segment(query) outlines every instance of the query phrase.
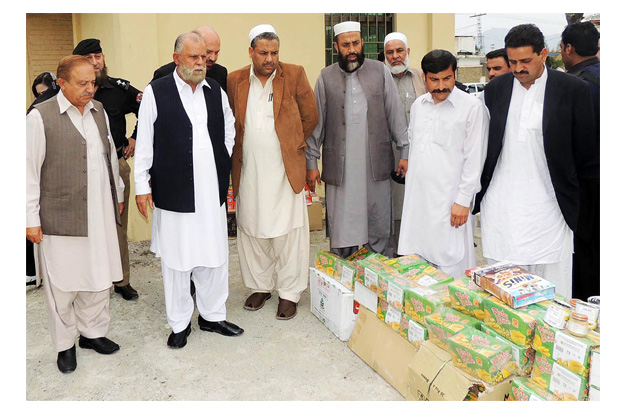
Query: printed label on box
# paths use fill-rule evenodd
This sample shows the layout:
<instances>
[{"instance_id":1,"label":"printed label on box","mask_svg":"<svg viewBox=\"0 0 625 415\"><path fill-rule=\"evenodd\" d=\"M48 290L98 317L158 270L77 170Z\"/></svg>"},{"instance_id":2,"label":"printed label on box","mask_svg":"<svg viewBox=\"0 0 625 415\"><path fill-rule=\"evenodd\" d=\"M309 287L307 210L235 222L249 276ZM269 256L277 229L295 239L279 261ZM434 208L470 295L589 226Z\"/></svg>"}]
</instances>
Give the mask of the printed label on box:
<instances>
[{"instance_id":1,"label":"printed label on box","mask_svg":"<svg viewBox=\"0 0 625 415\"><path fill-rule=\"evenodd\" d=\"M428 275L426 275L419 278L418 283L420 285L427 287L437 284L438 282L437 280L433 278Z\"/></svg>"},{"instance_id":2,"label":"printed label on box","mask_svg":"<svg viewBox=\"0 0 625 415\"><path fill-rule=\"evenodd\" d=\"M573 360L579 362L584 362L587 353L588 347L586 344L563 332L556 332L553 353L553 359L556 360L561 359L565 361Z\"/></svg>"},{"instance_id":3,"label":"printed label on box","mask_svg":"<svg viewBox=\"0 0 625 415\"><path fill-rule=\"evenodd\" d=\"M378 278L376 273L372 271L367 268L364 269L365 273L365 286L369 288L369 287L373 287L375 286L377 287L378 282Z\"/></svg>"},{"instance_id":4,"label":"printed label on box","mask_svg":"<svg viewBox=\"0 0 625 415\"><path fill-rule=\"evenodd\" d=\"M403 290L395 285L389 282L387 292L387 299L386 301L390 304L394 303L403 304Z\"/></svg>"},{"instance_id":5,"label":"printed label on box","mask_svg":"<svg viewBox=\"0 0 625 415\"><path fill-rule=\"evenodd\" d=\"M565 328L565 320L567 314L565 310L553 304L550 304L544 316L544 321L548 324L554 327L561 329Z\"/></svg>"},{"instance_id":6,"label":"printed label on box","mask_svg":"<svg viewBox=\"0 0 625 415\"><path fill-rule=\"evenodd\" d=\"M401 322L401 312L397 310L393 307L389 306L386 313L385 322L387 325L391 325L392 323L396 323L399 325Z\"/></svg>"},{"instance_id":7,"label":"printed label on box","mask_svg":"<svg viewBox=\"0 0 625 415\"><path fill-rule=\"evenodd\" d=\"M425 330L419 325L415 322L411 320L409 320L408 338L409 342L413 343L416 342L421 342L425 340Z\"/></svg>"},{"instance_id":8,"label":"printed label on box","mask_svg":"<svg viewBox=\"0 0 625 415\"><path fill-rule=\"evenodd\" d=\"M420 287L416 287L411 289L418 294L423 296L432 295L436 293L436 292L431 289Z\"/></svg>"},{"instance_id":9,"label":"printed label on box","mask_svg":"<svg viewBox=\"0 0 625 415\"><path fill-rule=\"evenodd\" d=\"M550 384L548 389L553 392L568 393L572 394L574 396L579 396L582 385L581 379L558 364L553 364Z\"/></svg>"},{"instance_id":10,"label":"printed label on box","mask_svg":"<svg viewBox=\"0 0 625 415\"><path fill-rule=\"evenodd\" d=\"M593 386L600 387L600 353L593 353L592 356L591 371L590 369L589 383Z\"/></svg>"},{"instance_id":11,"label":"printed label on box","mask_svg":"<svg viewBox=\"0 0 625 415\"><path fill-rule=\"evenodd\" d=\"M341 276L341 280L340 282L345 285L345 284L349 284L350 287L352 283L355 271L355 270L349 268L344 266L342 272Z\"/></svg>"},{"instance_id":12,"label":"printed label on box","mask_svg":"<svg viewBox=\"0 0 625 415\"><path fill-rule=\"evenodd\" d=\"M596 323L599 312L599 308L598 307L579 303L576 306L576 312L587 315L588 317L589 326L593 326L593 323L596 327Z\"/></svg>"}]
</instances>

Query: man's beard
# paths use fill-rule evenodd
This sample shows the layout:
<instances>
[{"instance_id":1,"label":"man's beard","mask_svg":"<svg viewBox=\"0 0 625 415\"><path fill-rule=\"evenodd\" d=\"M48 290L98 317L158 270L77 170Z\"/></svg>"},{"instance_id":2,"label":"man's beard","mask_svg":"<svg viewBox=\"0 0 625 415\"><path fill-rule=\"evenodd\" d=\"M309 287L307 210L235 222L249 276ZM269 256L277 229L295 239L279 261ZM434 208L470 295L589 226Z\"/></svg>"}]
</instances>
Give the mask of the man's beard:
<instances>
[{"instance_id":1,"label":"man's beard","mask_svg":"<svg viewBox=\"0 0 625 415\"><path fill-rule=\"evenodd\" d=\"M403 63L394 66L390 64L386 58L385 59L385 64L390 71L391 73L396 75L405 72L409 67L409 59L408 55L407 55Z\"/></svg>"},{"instance_id":2,"label":"man's beard","mask_svg":"<svg viewBox=\"0 0 625 415\"><path fill-rule=\"evenodd\" d=\"M205 79L206 75L206 66L196 66L190 69L183 64L178 66L180 73L180 77L186 82L190 83L194 85L198 85L200 83ZM195 70L202 70L202 73L195 73Z\"/></svg>"},{"instance_id":3,"label":"man's beard","mask_svg":"<svg viewBox=\"0 0 625 415\"><path fill-rule=\"evenodd\" d=\"M106 80L108 76L106 63L104 64L102 69L98 72L96 74L96 86L100 86L104 80Z\"/></svg>"},{"instance_id":4,"label":"man's beard","mask_svg":"<svg viewBox=\"0 0 625 415\"><path fill-rule=\"evenodd\" d=\"M346 72L350 73L356 71L364 62L365 57L364 55L364 51L362 51L358 54L356 53L352 55L358 56L356 61L348 61L348 57L349 55L343 56L340 51L338 52L339 58L338 63L341 69L342 69Z\"/></svg>"}]
</instances>

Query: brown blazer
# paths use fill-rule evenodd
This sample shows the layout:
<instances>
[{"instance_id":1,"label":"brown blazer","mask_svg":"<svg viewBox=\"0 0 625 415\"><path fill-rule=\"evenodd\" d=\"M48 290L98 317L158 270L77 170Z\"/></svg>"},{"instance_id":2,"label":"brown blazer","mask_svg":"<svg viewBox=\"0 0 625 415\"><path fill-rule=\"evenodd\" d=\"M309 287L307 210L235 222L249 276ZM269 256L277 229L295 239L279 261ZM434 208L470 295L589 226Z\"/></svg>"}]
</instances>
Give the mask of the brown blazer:
<instances>
[{"instance_id":1,"label":"brown blazer","mask_svg":"<svg viewBox=\"0 0 625 415\"><path fill-rule=\"evenodd\" d=\"M273 82L273 104L275 124L275 129L280 142L283 161L289 182L295 193L300 193L304 187L306 178L306 163L305 158L306 140L312 133L318 122L317 106L313 91L302 66L279 62ZM228 93L229 103L235 117L235 128L236 132L232 158L232 180L234 196L237 197L241 174L244 130L246 110L250 84L249 80L250 72L250 64L228 75Z\"/></svg>"}]
</instances>

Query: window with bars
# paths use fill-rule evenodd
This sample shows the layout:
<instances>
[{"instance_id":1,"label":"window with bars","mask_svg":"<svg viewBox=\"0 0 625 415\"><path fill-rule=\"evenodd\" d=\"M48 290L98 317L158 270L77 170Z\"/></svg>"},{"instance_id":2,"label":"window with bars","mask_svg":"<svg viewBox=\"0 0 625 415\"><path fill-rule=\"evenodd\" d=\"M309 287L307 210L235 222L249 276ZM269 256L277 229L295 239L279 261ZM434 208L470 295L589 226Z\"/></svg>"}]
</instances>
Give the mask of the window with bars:
<instances>
[{"instance_id":1,"label":"window with bars","mask_svg":"<svg viewBox=\"0 0 625 415\"><path fill-rule=\"evenodd\" d=\"M387 34L393 32L394 20L394 13L337 13L335 14L325 14L325 45L326 67L338 61L338 54L334 47L334 37L333 28L335 24L346 21L353 21L360 22L363 41L364 54L366 58L377 60L379 52L383 51L384 47L384 39Z\"/></svg>"}]
</instances>

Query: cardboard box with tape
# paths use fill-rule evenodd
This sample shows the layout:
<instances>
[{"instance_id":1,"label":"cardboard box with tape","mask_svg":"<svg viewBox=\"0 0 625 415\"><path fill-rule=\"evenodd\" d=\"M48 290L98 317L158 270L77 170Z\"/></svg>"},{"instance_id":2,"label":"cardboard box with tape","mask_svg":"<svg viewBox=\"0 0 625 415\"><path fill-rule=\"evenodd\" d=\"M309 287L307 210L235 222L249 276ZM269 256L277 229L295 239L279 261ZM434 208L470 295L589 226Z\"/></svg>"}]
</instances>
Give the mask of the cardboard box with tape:
<instances>
[{"instance_id":1,"label":"cardboard box with tape","mask_svg":"<svg viewBox=\"0 0 625 415\"><path fill-rule=\"evenodd\" d=\"M351 334L356 319L356 315L354 311L354 292L346 288L329 276L314 268L310 268L310 290L311 312L331 331L342 341L347 341Z\"/></svg>"}]
</instances>

